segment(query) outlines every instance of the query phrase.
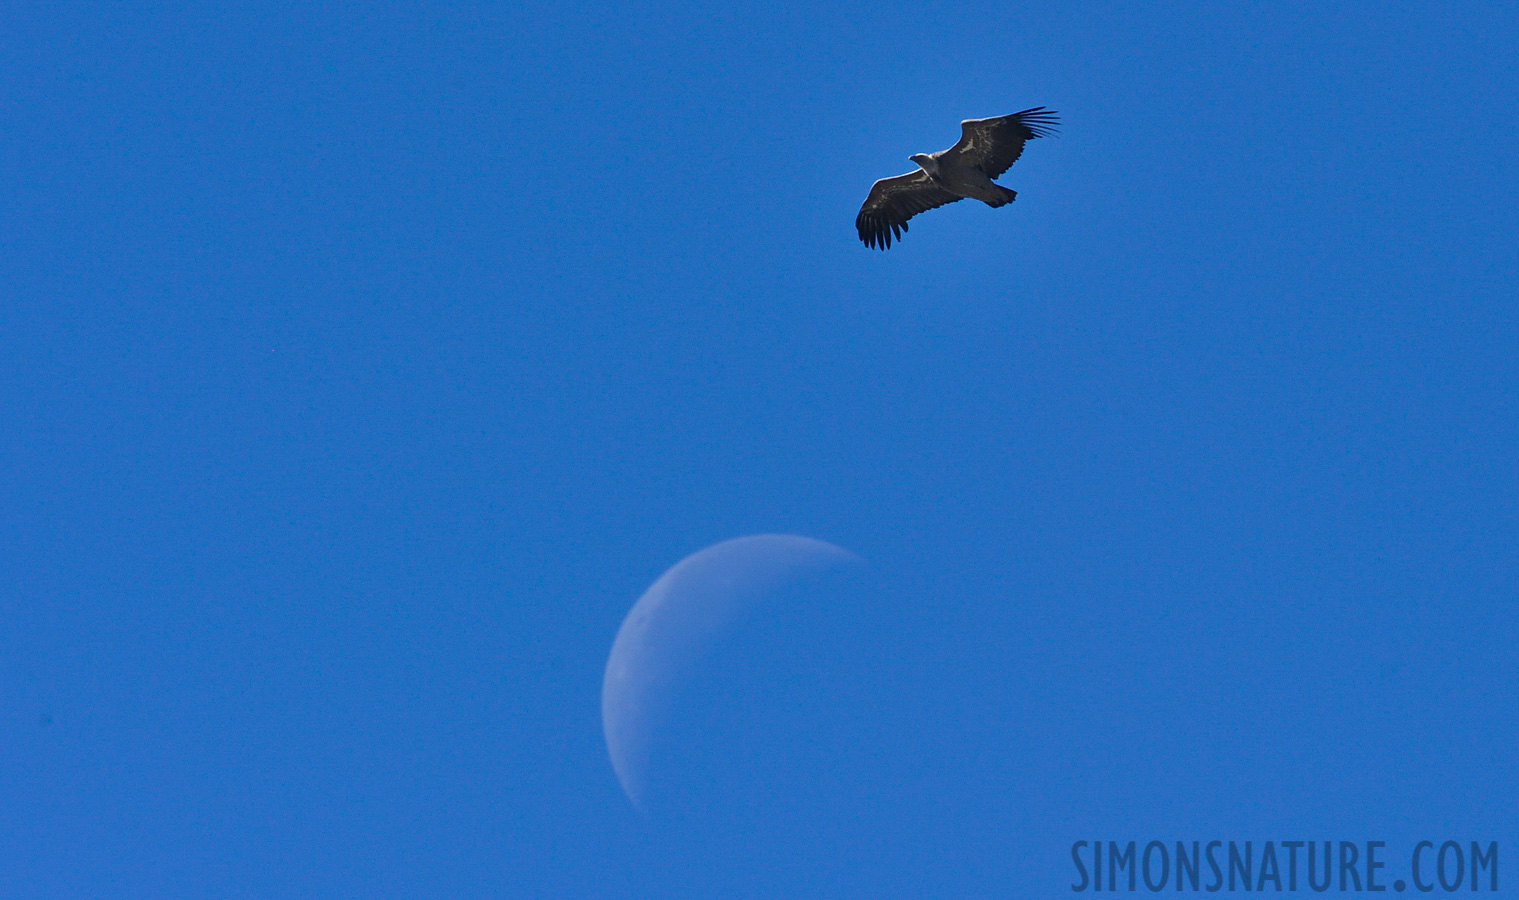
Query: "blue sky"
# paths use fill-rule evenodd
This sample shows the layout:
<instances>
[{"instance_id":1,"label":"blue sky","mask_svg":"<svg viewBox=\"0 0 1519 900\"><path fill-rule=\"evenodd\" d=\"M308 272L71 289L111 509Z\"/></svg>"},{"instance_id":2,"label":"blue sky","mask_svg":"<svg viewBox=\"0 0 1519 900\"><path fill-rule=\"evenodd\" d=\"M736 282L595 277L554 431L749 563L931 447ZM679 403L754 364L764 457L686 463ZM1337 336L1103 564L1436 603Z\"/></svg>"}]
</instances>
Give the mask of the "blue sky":
<instances>
[{"instance_id":1,"label":"blue sky","mask_svg":"<svg viewBox=\"0 0 1519 900\"><path fill-rule=\"evenodd\" d=\"M446 897L920 896L1012 897L1069 892L1073 840L1388 840L1393 868L1416 839L1498 840L1512 854L1517 700L1516 475L1519 16L1509 4L639 5L14 3L0 35L0 894L56 897ZM699 848L639 821L618 789L599 730L601 672L622 615L663 570L702 546L764 531L810 535L860 554L891 585L874 613L797 620L836 639L827 665L864 672L882 645L901 652L868 683L915 740L856 749L922 788L882 833L891 865L822 843L807 863L757 862L743 842ZM888 253L860 247L852 220L871 183L956 140L958 122L1041 105L1061 111L1062 136L1035 142L1002 181L1020 193L1010 208L960 203L925 215Z\"/></svg>"}]
</instances>

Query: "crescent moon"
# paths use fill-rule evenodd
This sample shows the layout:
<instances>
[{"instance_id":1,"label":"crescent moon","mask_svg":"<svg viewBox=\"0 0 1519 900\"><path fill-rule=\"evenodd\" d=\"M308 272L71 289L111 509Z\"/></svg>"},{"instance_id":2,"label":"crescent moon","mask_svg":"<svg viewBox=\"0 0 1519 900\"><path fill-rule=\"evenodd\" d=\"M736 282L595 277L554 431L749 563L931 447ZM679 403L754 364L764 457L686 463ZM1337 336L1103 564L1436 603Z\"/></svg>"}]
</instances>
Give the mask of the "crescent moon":
<instances>
[{"instance_id":1,"label":"crescent moon","mask_svg":"<svg viewBox=\"0 0 1519 900\"><path fill-rule=\"evenodd\" d=\"M602 726L612 766L624 793L640 811L645 811L650 748L670 696L701 657L717 643L745 610L775 589L800 576L861 563L858 557L830 543L795 535L765 534L728 540L692 554L671 567L638 599L619 628L608 658L602 689Z\"/></svg>"}]
</instances>

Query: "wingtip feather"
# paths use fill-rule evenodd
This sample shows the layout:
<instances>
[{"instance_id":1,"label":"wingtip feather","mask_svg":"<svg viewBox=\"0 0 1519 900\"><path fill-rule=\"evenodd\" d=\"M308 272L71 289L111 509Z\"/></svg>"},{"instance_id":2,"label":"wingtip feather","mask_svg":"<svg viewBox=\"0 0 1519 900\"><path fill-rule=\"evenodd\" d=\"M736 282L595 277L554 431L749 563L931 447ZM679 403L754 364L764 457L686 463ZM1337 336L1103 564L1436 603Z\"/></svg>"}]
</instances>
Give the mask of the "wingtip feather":
<instances>
[{"instance_id":1,"label":"wingtip feather","mask_svg":"<svg viewBox=\"0 0 1519 900\"><path fill-rule=\"evenodd\" d=\"M1059 120L1057 111L1041 106L1024 110L1013 114L1023 124L1027 127L1034 137L1045 137L1059 134L1058 126Z\"/></svg>"}]
</instances>

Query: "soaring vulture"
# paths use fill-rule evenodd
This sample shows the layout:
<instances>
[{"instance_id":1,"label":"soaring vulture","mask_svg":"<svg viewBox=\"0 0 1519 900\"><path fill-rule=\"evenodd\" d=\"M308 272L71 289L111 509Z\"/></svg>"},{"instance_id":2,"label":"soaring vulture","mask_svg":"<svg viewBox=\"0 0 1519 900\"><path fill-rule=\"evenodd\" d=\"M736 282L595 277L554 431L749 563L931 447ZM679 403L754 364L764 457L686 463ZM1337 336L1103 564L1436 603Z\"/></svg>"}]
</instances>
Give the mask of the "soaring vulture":
<instances>
[{"instance_id":1,"label":"soaring vulture","mask_svg":"<svg viewBox=\"0 0 1519 900\"><path fill-rule=\"evenodd\" d=\"M949 149L930 154L916 154L910 157L920 168L916 171L875 182L855 221L859 236L866 246L885 250L908 229L908 220L916 214L969 197L999 208L1015 199L1016 192L991 181L1006 172L1021 155L1026 141L1053 133L1058 120L1056 111L1038 107L1001 117L963 120L961 139Z\"/></svg>"}]
</instances>

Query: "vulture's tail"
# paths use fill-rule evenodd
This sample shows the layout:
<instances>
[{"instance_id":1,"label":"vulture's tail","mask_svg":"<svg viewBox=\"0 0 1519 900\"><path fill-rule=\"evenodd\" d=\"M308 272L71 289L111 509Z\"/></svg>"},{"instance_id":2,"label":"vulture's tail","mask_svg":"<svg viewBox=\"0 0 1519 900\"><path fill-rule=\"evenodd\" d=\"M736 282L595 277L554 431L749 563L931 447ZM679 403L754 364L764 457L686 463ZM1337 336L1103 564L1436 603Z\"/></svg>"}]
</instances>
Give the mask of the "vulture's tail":
<instances>
[{"instance_id":1,"label":"vulture's tail","mask_svg":"<svg viewBox=\"0 0 1519 900\"><path fill-rule=\"evenodd\" d=\"M998 208L1011 202L1016 199L1017 194L1014 190L1003 187L1000 185L992 185L1003 192L1003 199L998 202L987 201L989 206L994 208Z\"/></svg>"}]
</instances>

